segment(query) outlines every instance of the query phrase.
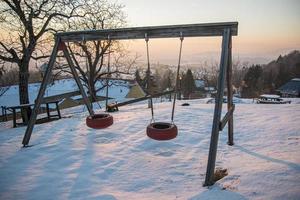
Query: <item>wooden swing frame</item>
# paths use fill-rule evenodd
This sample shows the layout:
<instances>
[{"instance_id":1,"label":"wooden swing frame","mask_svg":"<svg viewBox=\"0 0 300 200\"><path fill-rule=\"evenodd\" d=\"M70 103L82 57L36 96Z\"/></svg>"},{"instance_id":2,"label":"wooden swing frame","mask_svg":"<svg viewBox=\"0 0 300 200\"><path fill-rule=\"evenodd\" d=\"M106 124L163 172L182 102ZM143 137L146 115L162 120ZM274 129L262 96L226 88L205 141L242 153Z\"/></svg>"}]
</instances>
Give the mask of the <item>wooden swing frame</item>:
<instances>
[{"instance_id":1,"label":"wooden swing frame","mask_svg":"<svg viewBox=\"0 0 300 200\"><path fill-rule=\"evenodd\" d=\"M62 50L81 94L90 115L94 115L91 103L87 97L75 68L75 66L69 51L65 44L69 42L80 42L84 38L85 41L101 40L120 40L145 39L145 33L149 39L154 38L171 38L180 37L181 32L184 37L197 37L220 36L222 37L222 42L220 66L217 88L211 137L206 175L204 186L214 185L214 176L216 157L219 134L228 122L228 145L233 145L233 114L234 110L232 80L232 36L236 36L238 33L238 22L223 22L221 23L188 24L180 25L158 26L112 29L96 30L91 30L67 32L63 32L55 34L55 44L52 51L47 69L40 88L22 143L24 147L28 146L33 129L41 103L43 102L45 90L50 78L51 72L53 68L58 51ZM221 119L222 107L225 83L225 76L227 81L227 112L223 119Z\"/></svg>"}]
</instances>

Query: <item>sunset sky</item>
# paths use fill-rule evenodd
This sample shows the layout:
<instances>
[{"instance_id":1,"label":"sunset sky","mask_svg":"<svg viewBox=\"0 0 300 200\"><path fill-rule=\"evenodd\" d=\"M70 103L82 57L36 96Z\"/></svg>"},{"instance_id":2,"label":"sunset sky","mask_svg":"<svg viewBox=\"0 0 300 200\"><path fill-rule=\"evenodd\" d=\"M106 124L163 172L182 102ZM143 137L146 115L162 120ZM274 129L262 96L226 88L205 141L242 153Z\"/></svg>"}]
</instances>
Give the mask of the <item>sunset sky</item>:
<instances>
[{"instance_id":1,"label":"sunset sky","mask_svg":"<svg viewBox=\"0 0 300 200\"><path fill-rule=\"evenodd\" d=\"M128 26L144 26L161 25L214 22L239 21L239 35L233 39L233 46L234 56L246 60L253 62L267 62L275 58L280 54L284 54L295 49L300 49L300 0L223 0L174 0L170 1L156 0L147 1L143 0L119 0L119 2L125 5L124 10L128 17ZM186 38L184 45L183 55L186 61L197 62L204 59L217 58L220 47L221 38ZM157 39L150 43L151 53L153 62L170 62L176 60L179 42L175 39ZM145 45L143 41L138 41L134 42L130 42L131 49L139 53L143 56L145 53Z\"/></svg>"}]
</instances>

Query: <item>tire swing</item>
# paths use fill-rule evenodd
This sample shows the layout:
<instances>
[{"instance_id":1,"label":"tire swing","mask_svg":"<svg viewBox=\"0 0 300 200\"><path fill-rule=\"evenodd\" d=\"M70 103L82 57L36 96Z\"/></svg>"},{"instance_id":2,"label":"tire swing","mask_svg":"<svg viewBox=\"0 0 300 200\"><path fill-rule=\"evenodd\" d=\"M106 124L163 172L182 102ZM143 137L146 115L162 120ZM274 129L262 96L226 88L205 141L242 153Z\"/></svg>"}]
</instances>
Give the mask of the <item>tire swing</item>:
<instances>
[{"instance_id":1,"label":"tire swing","mask_svg":"<svg viewBox=\"0 0 300 200\"><path fill-rule=\"evenodd\" d=\"M101 113L99 114L95 114L87 117L86 120L86 125L91 128L97 129L101 129L106 128L112 125L113 123L113 117L109 114L105 113ZM108 38L109 45L108 54L108 61L107 66L108 68L107 73L108 75L106 83L106 107L107 109L108 95L108 87L110 71L110 53L111 53L110 49L111 41L109 35Z\"/></svg>"},{"instance_id":2,"label":"tire swing","mask_svg":"<svg viewBox=\"0 0 300 200\"><path fill-rule=\"evenodd\" d=\"M147 127L146 132L148 137L152 139L161 141L166 140L170 140L176 138L176 137L178 133L178 129L176 125L174 123L174 116L176 97L178 90L178 83L181 59L182 45L184 37L183 36L181 31L180 34L180 42L179 57L177 71L174 96L173 102L171 119L171 123L165 122L155 122L154 117L153 104L152 97L150 97L150 102L151 112L152 118L150 123ZM148 64L147 74L148 78L147 79L147 86L148 92L149 94L150 78L150 69L149 52L148 43L149 39L145 33L146 48L147 50L147 66Z\"/></svg>"}]
</instances>

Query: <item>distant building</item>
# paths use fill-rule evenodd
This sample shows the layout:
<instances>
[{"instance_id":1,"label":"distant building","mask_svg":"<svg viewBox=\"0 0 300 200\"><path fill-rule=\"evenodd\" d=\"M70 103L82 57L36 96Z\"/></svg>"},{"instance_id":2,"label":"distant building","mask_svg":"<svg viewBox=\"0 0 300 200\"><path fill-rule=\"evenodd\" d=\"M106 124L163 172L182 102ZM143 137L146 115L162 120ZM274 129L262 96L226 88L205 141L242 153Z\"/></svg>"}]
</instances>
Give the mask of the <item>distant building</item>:
<instances>
[{"instance_id":1,"label":"distant building","mask_svg":"<svg viewBox=\"0 0 300 200\"><path fill-rule=\"evenodd\" d=\"M295 78L291 80L282 86L277 89L277 91L280 95L282 97L300 97L300 78Z\"/></svg>"},{"instance_id":2,"label":"distant building","mask_svg":"<svg viewBox=\"0 0 300 200\"><path fill-rule=\"evenodd\" d=\"M125 98L140 98L146 96L146 94L139 84L137 82L134 84L132 84L128 93Z\"/></svg>"},{"instance_id":3,"label":"distant building","mask_svg":"<svg viewBox=\"0 0 300 200\"><path fill-rule=\"evenodd\" d=\"M205 81L203 80L198 79L194 80L196 88L197 89L204 89L205 85Z\"/></svg>"}]
</instances>

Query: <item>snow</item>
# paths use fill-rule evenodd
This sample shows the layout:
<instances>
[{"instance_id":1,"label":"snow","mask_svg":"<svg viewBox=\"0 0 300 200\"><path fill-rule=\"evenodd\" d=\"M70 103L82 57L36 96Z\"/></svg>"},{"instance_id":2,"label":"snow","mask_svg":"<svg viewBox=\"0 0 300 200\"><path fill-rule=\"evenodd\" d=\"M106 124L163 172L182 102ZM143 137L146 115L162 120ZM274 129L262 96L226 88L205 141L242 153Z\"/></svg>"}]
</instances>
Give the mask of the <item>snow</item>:
<instances>
[{"instance_id":1,"label":"snow","mask_svg":"<svg viewBox=\"0 0 300 200\"><path fill-rule=\"evenodd\" d=\"M265 98L281 98L279 97L281 96L277 95L263 94L264 95L260 95L260 97Z\"/></svg>"},{"instance_id":2,"label":"snow","mask_svg":"<svg viewBox=\"0 0 300 200\"><path fill-rule=\"evenodd\" d=\"M78 87L74 79L64 79L60 80L56 80L53 85L49 84L45 92L45 97L74 91L78 90ZM129 90L128 84L124 81L120 81L114 80L114 84L109 87L109 97L115 98L111 101L120 101L124 100ZM2 96L0 98L0 106L6 106L6 107L19 105L19 89L18 85L15 85L10 87L8 91ZM29 85L29 99L30 103L34 103L34 101L36 98L38 94L41 83L33 83ZM97 95L101 96L105 96L106 94L106 90L102 90L97 93ZM100 81L96 85L97 88L102 86Z\"/></svg>"},{"instance_id":3,"label":"snow","mask_svg":"<svg viewBox=\"0 0 300 200\"><path fill-rule=\"evenodd\" d=\"M292 81L300 81L300 78L293 78Z\"/></svg>"},{"instance_id":4,"label":"snow","mask_svg":"<svg viewBox=\"0 0 300 200\"><path fill-rule=\"evenodd\" d=\"M115 123L107 129L97 130L89 128L85 125L86 110L81 106L62 111L63 119L35 126L30 143L33 147L27 148L21 148L21 143L25 127L11 129L11 122L0 123L0 199L99 199L103 200L126 199L187 199L192 200L205 199L224 199L228 200L237 199L299 199L300 195L300 104L267 105L257 104L237 104L234 118L235 146L227 146L227 129L220 133L216 166L228 169L229 174L211 187L202 187L205 176L210 138L214 104L207 104L202 100L195 100L187 101L177 101L175 116L175 122L179 129L179 136L173 140L160 142L149 139L145 133L146 127L150 121L150 111L145 103L121 107L119 112L112 113ZM156 101L154 105L155 121L170 121L172 103L168 102L160 103ZM189 102L191 106L179 106L185 102Z\"/></svg>"}]
</instances>

